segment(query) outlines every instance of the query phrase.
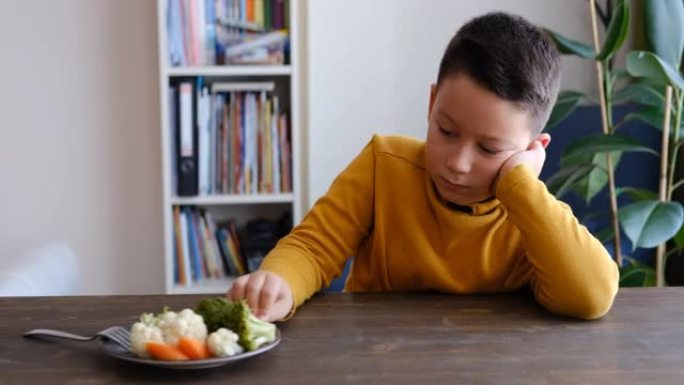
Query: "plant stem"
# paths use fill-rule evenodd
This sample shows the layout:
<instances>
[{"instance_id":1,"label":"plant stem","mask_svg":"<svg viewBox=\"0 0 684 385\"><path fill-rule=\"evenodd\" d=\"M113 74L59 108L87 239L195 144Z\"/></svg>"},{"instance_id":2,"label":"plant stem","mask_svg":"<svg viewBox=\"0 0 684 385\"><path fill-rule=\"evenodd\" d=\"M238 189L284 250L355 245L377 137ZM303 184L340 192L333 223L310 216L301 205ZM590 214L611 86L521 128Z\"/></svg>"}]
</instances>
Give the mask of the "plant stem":
<instances>
[{"instance_id":1,"label":"plant stem","mask_svg":"<svg viewBox=\"0 0 684 385\"><path fill-rule=\"evenodd\" d=\"M614 233L614 256L618 267L622 267L622 261L620 235L620 230L618 218L617 195L616 195L614 171L613 169L611 153L606 153L606 163L608 174L608 179L611 215L611 221ZM596 61L597 78L602 121L602 128L604 135L609 135L611 132L608 121L608 108L606 94L612 91L605 88L604 75L604 63L601 61ZM594 47L596 53L600 52L600 48L598 34L598 28L596 18L595 0L590 0L590 12L591 16ZM606 70L605 74L609 75Z\"/></svg>"},{"instance_id":2,"label":"plant stem","mask_svg":"<svg viewBox=\"0 0 684 385\"><path fill-rule=\"evenodd\" d=\"M661 201L665 201L669 200L671 191L669 191L672 185L669 181L668 172L668 157L671 150L669 142L670 134L670 121L671 111L670 107L672 98L672 87L667 85L665 95L665 101L666 103L662 130L661 147L660 180L659 189L659 198ZM670 170L674 168L671 165ZM676 143L676 139L672 142Z\"/></svg>"},{"instance_id":3,"label":"plant stem","mask_svg":"<svg viewBox=\"0 0 684 385\"><path fill-rule=\"evenodd\" d=\"M670 133L670 120L671 112L672 90L672 86L666 86L665 101L666 103L662 130L661 149L660 177L659 190L659 200L662 202L668 201L671 194L671 188L672 184L670 180L672 173L668 179L668 158L671 148L669 143ZM664 269L663 262L666 245L665 241L656 248L656 286L661 288L664 284ZM669 168L674 169L674 164Z\"/></svg>"},{"instance_id":4,"label":"plant stem","mask_svg":"<svg viewBox=\"0 0 684 385\"><path fill-rule=\"evenodd\" d=\"M612 78L611 71L608 65L604 63L604 79L605 83L604 87L605 91L606 109L606 116L608 131L609 135L614 133L613 121L612 106L612 101L613 83Z\"/></svg>"},{"instance_id":5,"label":"plant stem","mask_svg":"<svg viewBox=\"0 0 684 385\"><path fill-rule=\"evenodd\" d=\"M673 184L674 182L674 173L680 147L679 140L680 134L683 103L683 90L677 89L675 91L675 99L677 108L675 118L674 133L672 150L668 181L668 187L667 200L672 201L672 194L674 190ZM666 114L669 124L669 116L671 103L666 104Z\"/></svg>"},{"instance_id":6,"label":"plant stem","mask_svg":"<svg viewBox=\"0 0 684 385\"><path fill-rule=\"evenodd\" d=\"M684 185L684 179L682 179L675 183L670 190L673 193L680 187L683 185ZM674 150L677 151L677 149Z\"/></svg>"}]
</instances>

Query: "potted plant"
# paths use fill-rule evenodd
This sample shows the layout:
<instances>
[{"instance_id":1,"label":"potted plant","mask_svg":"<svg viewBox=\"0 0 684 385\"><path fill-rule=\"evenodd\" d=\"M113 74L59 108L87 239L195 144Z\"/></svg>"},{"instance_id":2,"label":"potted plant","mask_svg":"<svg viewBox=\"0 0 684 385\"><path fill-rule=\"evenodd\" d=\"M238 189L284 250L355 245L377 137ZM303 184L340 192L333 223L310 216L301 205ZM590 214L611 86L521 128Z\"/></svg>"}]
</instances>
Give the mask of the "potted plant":
<instances>
[{"instance_id":1,"label":"potted plant","mask_svg":"<svg viewBox=\"0 0 684 385\"><path fill-rule=\"evenodd\" d=\"M621 285L664 285L663 268L668 255L684 250L684 207L678 202L672 201L672 193L684 184L684 180L675 181L675 167L679 151L684 141L680 136L684 90L684 80L680 72L684 42L684 2L680 0L645 0L643 16L644 31L649 47L649 51L635 51L627 53L625 68L616 69L614 57L625 42L630 26L630 8L628 2L607 0L602 7L593 0L589 4L592 24L593 46L571 39L551 30L546 30L562 53L575 55L593 62L596 70L599 94L596 103L600 106L602 132L583 137L564 148L559 171L546 181L550 191L560 197L570 191L577 193L588 203L595 199L600 191L607 189L610 212L610 226L594 234L604 241L612 240L613 257L621 269ZM616 179L615 170L625 152L638 152L646 156L658 156L660 160L660 181L658 191L646 190L620 184ZM574 111L582 99L592 99L578 91L561 91L546 128L550 130ZM625 134L621 129L627 121L638 119L662 131L659 148L646 147L635 137ZM623 232L632 243L632 251L637 248L656 248L655 268L623 254L621 238ZM614 103L630 102L640 107L620 120L614 119ZM606 29L605 38L600 42L597 21L600 17ZM674 239L675 247L665 253L665 242ZM617 199L628 194L629 200Z\"/></svg>"}]
</instances>

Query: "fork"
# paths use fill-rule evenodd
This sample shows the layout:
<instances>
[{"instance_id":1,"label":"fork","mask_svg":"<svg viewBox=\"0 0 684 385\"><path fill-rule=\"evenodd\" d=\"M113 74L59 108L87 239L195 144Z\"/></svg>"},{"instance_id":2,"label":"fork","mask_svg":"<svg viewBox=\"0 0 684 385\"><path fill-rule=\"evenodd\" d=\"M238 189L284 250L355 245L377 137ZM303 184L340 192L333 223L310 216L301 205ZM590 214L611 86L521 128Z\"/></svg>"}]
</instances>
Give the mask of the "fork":
<instances>
[{"instance_id":1,"label":"fork","mask_svg":"<svg viewBox=\"0 0 684 385\"><path fill-rule=\"evenodd\" d=\"M35 329L24 333L24 337L33 337L48 336L73 340L84 341L90 341L99 337L108 339L116 343L122 347L127 351L130 351L131 342L130 339L130 333L128 329L120 326L113 326L98 332L92 336L88 337L53 329Z\"/></svg>"}]
</instances>

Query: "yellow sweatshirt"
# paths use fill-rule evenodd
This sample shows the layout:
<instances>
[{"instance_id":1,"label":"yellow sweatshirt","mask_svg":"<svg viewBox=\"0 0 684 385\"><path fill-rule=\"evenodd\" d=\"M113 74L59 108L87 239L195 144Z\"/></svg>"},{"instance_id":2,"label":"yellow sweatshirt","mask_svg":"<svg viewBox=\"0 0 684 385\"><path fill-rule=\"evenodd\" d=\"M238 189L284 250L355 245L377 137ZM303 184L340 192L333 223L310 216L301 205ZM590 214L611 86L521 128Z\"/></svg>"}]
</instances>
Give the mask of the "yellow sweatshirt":
<instances>
[{"instance_id":1,"label":"yellow sweatshirt","mask_svg":"<svg viewBox=\"0 0 684 385\"><path fill-rule=\"evenodd\" d=\"M493 293L513 291L529 285L539 303L554 313L587 319L599 318L608 311L617 292L619 275L617 267L606 250L574 216L570 208L550 194L543 183L525 166L516 166L499 180L494 199L471 206L470 213L449 208L438 197L425 167L425 142L408 138L374 136L372 140L334 181L328 191L314 206L299 225L270 252L260 269L280 274L291 287L296 307L338 276L348 257L354 259L345 287L345 291L406 291L433 290L450 293Z\"/></svg>"}]
</instances>

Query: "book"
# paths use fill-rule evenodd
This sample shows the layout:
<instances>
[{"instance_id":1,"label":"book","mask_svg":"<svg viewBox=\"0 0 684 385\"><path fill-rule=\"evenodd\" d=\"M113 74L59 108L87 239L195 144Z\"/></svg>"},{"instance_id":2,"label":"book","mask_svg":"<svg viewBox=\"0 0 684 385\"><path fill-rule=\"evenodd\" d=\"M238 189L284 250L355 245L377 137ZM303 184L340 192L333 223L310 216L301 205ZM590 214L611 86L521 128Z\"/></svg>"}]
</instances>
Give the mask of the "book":
<instances>
[{"instance_id":1,"label":"book","mask_svg":"<svg viewBox=\"0 0 684 385\"><path fill-rule=\"evenodd\" d=\"M223 261L225 270L227 275L236 276L238 275L237 270L234 265L232 260L233 258L230 253L228 246L226 236L230 234L224 229L216 229L216 236Z\"/></svg>"},{"instance_id":2,"label":"book","mask_svg":"<svg viewBox=\"0 0 684 385\"><path fill-rule=\"evenodd\" d=\"M273 11L273 29L283 29L285 26L284 19L285 13L284 6L285 8L284 0L274 0Z\"/></svg>"},{"instance_id":3,"label":"book","mask_svg":"<svg viewBox=\"0 0 684 385\"><path fill-rule=\"evenodd\" d=\"M285 187L290 159L288 139L287 117L275 92L275 82L218 82L205 86L203 78L197 78L197 82L182 81L169 92L177 100L169 106L171 115L175 115L170 126L175 128L175 135L170 136L177 155L170 160L176 171L171 178L177 196L205 196L215 194L267 194L290 192Z\"/></svg>"},{"instance_id":4,"label":"book","mask_svg":"<svg viewBox=\"0 0 684 385\"><path fill-rule=\"evenodd\" d=\"M213 239L208 228L206 221L206 214L201 212L197 212L197 218L199 233L204 246L203 250L204 252L203 256L206 268L206 277L213 278L222 278L222 270L219 261L214 253L214 248Z\"/></svg>"},{"instance_id":5,"label":"book","mask_svg":"<svg viewBox=\"0 0 684 385\"><path fill-rule=\"evenodd\" d=\"M288 38L286 31L274 31L272 32L258 35L254 34L246 35L238 42L225 48L224 54L226 58L235 57L248 53L258 48L275 46L284 45Z\"/></svg>"},{"instance_id":6,"label":"book","mask_svg":"<svg viewBox=\"0 0 684 385\"><path fill-rule=\"evenodd\" d=\"M170 65L175 66L181 66L185 65L187 61L185 52L183 31L182 18L182 0L169 0L168 4L166 21L169 61Z\"/></svg>"},{"instance_id":7,"label":"book","mask_svg":"<svg viewBox=\"0 0 684 385\"><path fill-rule=\"evenodd\" d=\"M176 146L177 144L177 181L178 185L177 196L193 196L198 194L198 171L197 166L198 154L196 146L197 140L197 133L195 109L193 107L195 98L194 93L194 86L192 82L183 82L179 84L177 116L178 128Z\"/></svg>"},{"instance_id":8,"label":"book","mask_svg":"<svg viewBox=\"0 0 684 385\"><path fill-rule=\"evenodd\" d=\"M171 86L169 89L169 97L168 101L169 111L169 125L170 129L169 142L169 147L172 152L172 156L170 156L170 164L172 172L171 173L171 191L176 192L178 191L178 177L177 173L178 157L177 143L178 121L178 91L176 87Z\"/></svg>"},{"instance_id":9,"label":"book","mask_svg":"<svg viewBox=\"0 0 684 385\"><path fill-rule=\"evenodd\" d=\"M175 282L183 285L187 283L189 276L187 273L185 263L185 256L186 248L184 245L184 235L181 224L180 213L180 206L174 206L173 211L174 235L174 244L176 252L175 266L176 276Z\"/></svg>"},{"instance_id":10,"label":"book","mask_svg":"<svg viewBox=\"0 0 684 385\"><path fill-rule=\"evenodd\" d=\"M183 263L183 269L185 273L186 280L185 283L189 284L193 281L194 277L194 268L192 267L194 260L191 254L190 237L189 225L186 210L181 208L180 216L181 232L182 247L184 260Z\"/></svg>"},{"instance_id":11,"label":"book","mask_svg":"<svg viewBox=\"0 0 684 385\"><path fill-rule=\"evenodd\" d=\"M225 262L222 256L220 248L220 242L216 235L216 225L210 212L206 211L204 217L206 223L208 240L211 245L214 262L216 270L214 275L218 278L222 278L226 275L230 275L230 270L228 266L225 266Z\"/></svg>"},{"instance_id":12,"label":"book","mask_svg":"<svg viewBox=\"0 0 684 385\"><path fill-rule=\"evenodd\" d=\"M255 0L255 23L261 27L263 29L265 25L264 20L264 1L268 1L266 0Z\"/></svg>"},{"instance_id":13,"label":"book","mask_svg":"<svg viewBox=\"0 0 684 385\"><path fill-rule=\"evenodd\" d=\"M281 165L279 133L278 127L279 121L279 100L276 95L273 99L273 107L271 123L269 128L271 132L271 146L272 152L271 157L272 165L271 163L273 177L272 184L272 193L281 193L282 190L281 185Z\"/></svg>"},{"instance_id":14,"label":"book","mask_svg":"<svg viewBox=\"0 0 684 385\"><path fill-rule=\"evenodd\" d=\"M211 139L211 129L210 125L211 121L210 106L210 101L208 87L205 86L198 90L196 110L197 114L198 142L198 195L208 195L210 192L210 181Z\"/></svg>"},{"instance_id":15,"label":"book","mask_svg":"<svg viewBox=\"0 0 684 385\"><path fill-rule=\"evenodd\" d=\"M236 226L234 221L230 220L228 223L228 229L230 233L230 237L232 248L235 258L235 262L239 275L243 275L247 272L243 257L240 252L241 249Z\"/></svg>"},{"instance_id":16,"label":"book","mask_svg":"<svg viewBox=\"0 0 684 385\"><path fill-rule=\"evenodd\" d=\"M191 66L225 64L283 64L288 49L289 5L288 0L168 0L165 21L167 33L167 57L171 66Z\"/></svg>"},{"instance_id":17,"label":"book","mask_svg":"<svg viewBox=\"0 0 684 385\"><path fill-rule=\"evenodd\" d=\"M205 16L203 45L204 55L204 64L211 65L216 63L216 0L204 0Z\"/></svg>"},{"instance_id":18,"label":"book","mask_svg":"<svg viewBox=\"0 0 684 385\"><path fill-rule=\"evenodd\" d=\"M206 266L204 260L204 253L202 240L198 228L197 216L193 209L188 208L187 213L188 217L190 240L191 247L193 248L194 267L193 276L195 281L196 281L208 276Z\"/></svg>"}]
</instances>

